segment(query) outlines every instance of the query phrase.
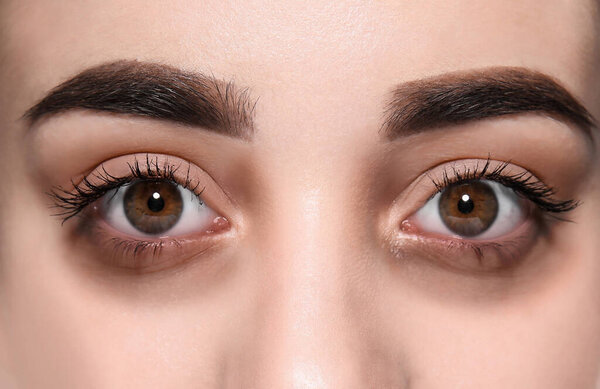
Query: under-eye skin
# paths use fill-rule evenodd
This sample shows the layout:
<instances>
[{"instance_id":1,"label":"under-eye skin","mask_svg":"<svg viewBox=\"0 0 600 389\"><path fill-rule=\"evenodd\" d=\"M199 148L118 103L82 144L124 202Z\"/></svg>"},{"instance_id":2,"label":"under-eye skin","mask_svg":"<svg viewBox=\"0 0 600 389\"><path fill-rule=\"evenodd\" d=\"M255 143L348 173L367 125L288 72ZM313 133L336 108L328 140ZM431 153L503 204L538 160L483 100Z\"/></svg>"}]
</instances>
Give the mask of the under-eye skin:
<instances>
[{"instance_id":1,"label":"under-eye skin","mask_svg":"<svg viewBox=\"0 0 600 389\"><path fill-rule=\"evenodd\" d=\"M436 167L434 173L429 172L423 185L429 184L432 190L420 208L402 221L399 225L398 232L392 243L392 251L399 257L416 256L425 257L444 266L468 272L485 272L505 270L519 265L536 242L551 233L555 223L566 220L566 214L578 206L578 201L556 199L556 189L545 184L528 171L508 162L493 161L489 159L456 161Z\"/></svg>"},{"instance_id":2,"label":"under-eye skin","mask_svg":"<svg viewBox=\"0 0 600 389\"><path fill-rule=\"evenodd\" d=\"M72 182L72 188L55 187L50 194L58 211L56 215L72 228L72 239L94 253L94 257L111 266L135 269L139 271L157 271L200 257L217 245L219 239L230 227L228 219L209 206L205 200L206 187L190 162L162 155L136 154L117 158L104 162L78 182Z\"/></svg>"}]
</instances>

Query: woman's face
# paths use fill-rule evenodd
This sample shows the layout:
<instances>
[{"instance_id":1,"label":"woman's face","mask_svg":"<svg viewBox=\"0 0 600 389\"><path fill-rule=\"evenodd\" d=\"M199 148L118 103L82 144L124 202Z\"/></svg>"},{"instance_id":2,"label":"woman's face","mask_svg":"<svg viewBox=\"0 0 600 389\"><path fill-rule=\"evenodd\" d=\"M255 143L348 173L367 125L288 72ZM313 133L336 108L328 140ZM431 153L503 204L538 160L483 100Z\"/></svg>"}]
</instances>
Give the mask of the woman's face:
<instances>
[{"instance_id":1,"label":"woman's face","mask_svg":"<svg viewBox=\"0 0 600 389\"><path fill-rule=\"evenodd\" d=\"M383 388L586 388L595 386L600 364L600 181L598 134L591 117L600 117L600 20L597 1L285 1L18 1L2 1L0 53L0 162L3 180L0 189L0 365L7 380L26 387Z\"/></svg>"}]
</instances>

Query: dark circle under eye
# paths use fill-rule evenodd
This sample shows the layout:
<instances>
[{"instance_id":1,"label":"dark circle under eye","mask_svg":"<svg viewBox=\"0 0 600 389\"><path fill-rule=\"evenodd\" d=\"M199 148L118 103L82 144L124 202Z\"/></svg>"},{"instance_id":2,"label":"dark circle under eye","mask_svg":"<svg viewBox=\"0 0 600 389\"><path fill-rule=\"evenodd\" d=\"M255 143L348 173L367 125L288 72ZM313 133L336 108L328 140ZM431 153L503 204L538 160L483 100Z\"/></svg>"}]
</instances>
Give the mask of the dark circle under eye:
<instances>
[{"instance_id":1,"label":"dark circle under eye","mask_svg":"<svg viewBox=\"0 0 600 389\"><path fill-rule=\"evenodd\" d=\"M494 192L490 185L482 181L471 182L453 185L448 187L442 192L439 203L439 210L441 218L445 225L453 232L459 235L469 237L476 236L487 230L493 223L498 213L498 201Z\"/></svg>"},{"instance_id":2,"label":"dark circle under eye","mask_svg":"<svg viewBox=\"0 0 600 389\"><path fill-rule=\"evenodd\" d=\"M148 234L159 234L167 231L174 226L181 216L183 209L183 200L176 184L164 181L139 181L132 184L127 188L123 198L125 215L131 224L137 229Z\"/></svg>"}]
</instances>

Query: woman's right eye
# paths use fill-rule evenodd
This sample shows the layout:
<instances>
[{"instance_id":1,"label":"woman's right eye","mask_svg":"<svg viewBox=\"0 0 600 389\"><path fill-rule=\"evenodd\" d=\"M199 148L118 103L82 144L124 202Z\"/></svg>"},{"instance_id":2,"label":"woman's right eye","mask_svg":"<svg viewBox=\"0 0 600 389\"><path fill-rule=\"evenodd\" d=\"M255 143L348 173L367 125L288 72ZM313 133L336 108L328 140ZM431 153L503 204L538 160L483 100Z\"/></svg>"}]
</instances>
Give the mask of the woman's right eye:
<instances>
[{"instance_id":1,"label":"woman's right eye","mask_svg":"<svg viewBox=\"0 0 600 389\"><path fill-rule=\"evenodd\" d=\"M135 238L141 239L151 237L175 237L182 236L208 229L218 215L195 193L176 183L166 180L151 179L145 180L141 179L109 191L99 200L99 204L96 208L102 218L117 231Z\"/></svg>"},{"instance_id":2,"label":"woman's right eye","mask_svg":"<svg viewBox=\"0 0 600 389\"><path fill-rule=\"evenodd\" d=\"M80 221L73 225L74 241L94 254L94 258L111 266L134 269L141 272L154 272L198 257L219 244L228 234L231 224L223 213L231 209L227 198L210 175L196 165L177 157L165 155L135 154L116 157L104 162L89 173L68 191L57 185L50 194L56 206L62 210L56 214L63 219L63 223L75 217ZM204 196L219 208L215 210L204 201Z\"/></svg>"}]
</instances>

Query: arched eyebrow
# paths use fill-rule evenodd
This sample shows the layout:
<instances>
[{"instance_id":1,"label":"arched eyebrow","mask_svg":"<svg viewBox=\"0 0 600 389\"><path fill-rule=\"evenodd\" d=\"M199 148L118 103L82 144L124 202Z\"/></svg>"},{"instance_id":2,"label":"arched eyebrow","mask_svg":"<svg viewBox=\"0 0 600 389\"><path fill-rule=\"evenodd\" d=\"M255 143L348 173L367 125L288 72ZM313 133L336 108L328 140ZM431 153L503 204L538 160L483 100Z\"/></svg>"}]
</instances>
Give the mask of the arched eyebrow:
<instances>
[{"instance_id":1,"label":"arched eyebrow","mask_svg":"<svg viewBox=\"0 0 600 389\"><path fill-rule=\"evenodd\" d=\"M203 74L186 72L171 66L153 63L123 60L104 64L87 69L51 90L43 99L27 110L24 116L31 126L40 119L72 109L87 109L122 114L128 114L175 122L246 140L251 140L254 132L253 115L256 102L252 100L248 88L239 88L231 82L224 82Z\"/></svg>"},{"instance_id":2,"label":"arched eyebrow","mask_svg":"<svg viewBox=\"0 0 600 389\"><path fill-rule=\"evenodd\" d=\"M381 134L389 140L449 125L457 125L477 120L515 114L536 113L547 115L574 124L590 137L596 125L596 121L583 105L557 81L545 74L524 68L504 67L493 67L481 70L449 73L404 83L396 87L388 104Z\"/></svg>"}]
</instances>

